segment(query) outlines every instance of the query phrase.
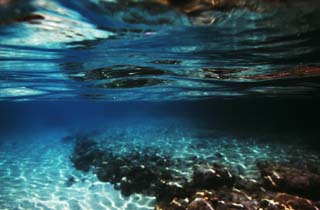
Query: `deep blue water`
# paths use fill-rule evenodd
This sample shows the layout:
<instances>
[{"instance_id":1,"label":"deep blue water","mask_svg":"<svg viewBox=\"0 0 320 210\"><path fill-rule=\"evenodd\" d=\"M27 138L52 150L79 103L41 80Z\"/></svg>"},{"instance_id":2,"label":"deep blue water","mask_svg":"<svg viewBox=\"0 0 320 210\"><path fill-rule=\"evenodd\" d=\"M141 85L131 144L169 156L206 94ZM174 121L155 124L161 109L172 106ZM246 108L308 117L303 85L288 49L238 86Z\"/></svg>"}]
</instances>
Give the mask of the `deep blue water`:
<instances>
[{"instance_id":1,"label":"deep blue water","mask_svg":"<svg viewBox=\"0 0 320 210\"><path fill-rule=\"evenodd\" d=\"M236 203L250 209L258 209L259 204L265 209L292 209L303 210L320 208L320 174L319 131L320 21L320 5L317 0L299 1L246 0L200 1L169 1L89 0L75 1L53 0L0 0L0 184L0 209L96 209L186 209L196 197L208 190L212 193L206 198L209 205L217 209L234 209L223 205ZM210 183L202 185L195 180L197 167L206 167L219 173L218 164L229 169L236 178L232 189L253 197L250 201L237 200L229 190L228 180L222 181L222 186L210 188ZM239 183L241 179L255 180L259 185L252 192ZM278 186L268 187L266 178L281 180L293 173L297 179L288 178ZM260 165L262 161L274 164L270 174L264 175ZM294 199L302 199L313 207L302 207L294 203ZM177 193L172 187L172 183L182 188L182 194ZM278 201L278 206L270 201L266 208L264 199ZM297 189L285 183L294 180ZM310 181L316 190L300 180ZM279 197L279 193L287 193L285 198ZM215 195L220 203L211 200ZM280 171L277 164L285 168ZM198 206L196 210L205 209Z\"/></svg>"}]
</instances>

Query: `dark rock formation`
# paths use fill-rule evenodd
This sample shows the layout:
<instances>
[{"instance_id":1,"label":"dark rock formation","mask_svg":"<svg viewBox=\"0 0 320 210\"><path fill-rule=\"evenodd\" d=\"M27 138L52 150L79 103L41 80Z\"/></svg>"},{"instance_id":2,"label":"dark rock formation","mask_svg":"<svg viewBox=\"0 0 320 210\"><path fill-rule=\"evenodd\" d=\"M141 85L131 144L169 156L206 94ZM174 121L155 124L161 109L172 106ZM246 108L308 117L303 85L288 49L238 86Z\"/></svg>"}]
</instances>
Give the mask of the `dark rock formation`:
<instances>
[{"instance_id":1,"label":"dark rock formation","mask_svg":"<svg viewBox=\"0 0 320 210\"><path fill-rule=\"evenodd\" d=\"M240 176L241 177L237 177L235 184L235 188L244 190L250 193L256 193L258 191L264 191L264 189L261 181L259 180L254 179L250 179Z\"/></svg>"},{"instance_id":2,"label":"dark rock formation","mask_svg":"<svg viewBox=\"0 0 320 210\"><path fill-rule=\"evenodd\" d=\"M133 147L131 150L119 151L115 151L113 146L104 146L103 150L96 141L91 140L90 136L77 137L73 154L71 160L76 168L83 171L89 171L91 167L100 181L112 183L116 189L121 191L124 196L128 196L134 193L141 193L147 195L151 195L156 197L156 204L155 209L162 210L242 210L254 210L258 209L269 210L316 210L320 208L320 177L317 173L317 167L296 167L265 162L258 162L257 165L262 174L261 179L251 179L241 176L237 176L226 167L216 163L212 164L204 163L202 159L197 158L185 159L173 158L163 154L151 148L138 149ZM177 173L175 169L186 165L190 166L190 161L192 159L193 171L192 180L189 180L180 173ZM74 182L74 178L71 177L67 182L70 187Z\"/></svg>"},{"instance_id":3,"label":"dark rock formation","mask_svg":"<svg viewBox=\"0 0 320 210\"><path fill-rule=\"evenodd\" d=\"M71 157L71 161L72 161L76 169L88 172L91 166L93 166L100 161L103 155L103 152L99 149L97 144L95 141L88 139L78 139Z\"/></svg>"},{"instance_id":4,"label":"dark rock formation","mask_svg":"<svg viewBox=\"0 0 320 210\"><path fill-rule=\"evenodd\" d=\"M320 175L314 173L310 171L305 168L298 168L290 166L283 165L277 164L272 164L264 162L265 163L258 163L258 166L261 172L263 179L265 187L279 192L284 192L297 195L315 200L320 200Z\"/></svg>"},{"instance_id":5,"label":"dark rock formation","mask_svg":"<svg viewBox=\"0 0 320 210\"><path fill-rule=\"evenodd\" d=\"M305 193L309 192L309 196L313 191L310 185L305 185L308 183L316 183L315 179L318 175L302 170L286 166L281 167L277 164L262 163L258 164L263 172L263 168L269 176L275 176L274 172L281 176L285 177L283 173L291 173L290 180L280 182L284 188L275 188L272 185L274 191L268 191L269 187L265 186L271 184L263 180L248 179L243 177L235 177L226 167L217 165L196 167L194 172L193 181L185 186L181 191L188 190L190 193L179 197L175 195L172 200L165 202L163 200L157 203L156 209L175 210L185 209L200 210L235 210L239 209L252 210L258 209L271 210L314 210L319 209L319 199L314 197L320 194L312 194L311 199L304 198ZM290 185L300 179L304 181L299 183L295 187L301 194L302 186L307 187L303 195L283 193L283 189L294 188ZM282 173L280 168L284 170ZM277 171L272 170L277 168ZM291 176L296 176L295 178Z\"/></svg>"},{"instance_id":6,"label":"dark rock formation","mask_svg":"<svg viewBox=\"0 0 320 210\"><path fill-rule=\"evenodd\" d=\"M234 185L235 181L235 177L230 171L228 168L217 164L215 164L211 166L199 166L195 167L195 168L193 176L193 184L199 188L210 189L212 189L223 186L227 186L231 187Z\"/></svg>"},{"instance_id":7,"label":"dark rock formation","mask_svg":"<svg viewBox=\"0 0 320 210\"><path fill-rule=\"evenodd\" d=\"M124 154L105 151L101 151L97 143L91 140L86 139L77 141L71 159L74 165L78 170L87 171L92 167L99 180L105 182L109 182L115 185L115 187L121 191L123 195L128 196L134 193L142 193L150 195L155 195L165 200L172 199L173 197L182 193L180 189L182 185L186 182L184 178L178 176L168 169L174 163L169 157L161 156L152 150L147 150L140 152L133 150Z\"/></svg>"},{"instance_id":8,"label":"dark rock formation","mask_svg":"<svg viewBox=\"0 0 320 210\"><path fill-rule=\"evenodd\" d=\"M194 199L188 206L187 209L190 210L213 210L213 208L209 202L202 198L198 198Z\"/></svg>"},{"instance_id":9,"label":"dark rock formation","mask_svg":"<svg viewBox=\"0 0 320 210\"><path fill-rule=\"evenodd\" d=\"M315 203L310 200L296 196L284 193L277 193L275 194L270 194L260 201L260 205L265 209L270 210L278 209L283 210L291 209L296 210L315 210L319 209L319 204Z\"/></svg>"},{"instance_id":10,"label":"dark rock formation","mask_svg":"<svg viewBox=\"0 0 320 210\"><path fill-rule=\"evenodd\" d=\"M70 176L66 182L66 186L69 187L71 187L76 181L74 177L72 176Z\"/></svg>"},{"instance_id":11,"label":"dark rock formation","mask_svg":"<svg viewBox=\"0 0 320 210\"><path fill-rule=\"evenodd\" d=\"M259 194L247 194L243 191L235 189L222 188L215 191L214 190L208 191L198 191L193 195L187 198L183 199L179 199L175 198L169 202L158 202L156 206L156 210L180 210L184 209L201 210L237 210L241 209L246 210L254 210L258 209L269 210L316 210L319 208L319 204L307 199L292 195L284 193L279 193L267 192Z\"/></svg>"}]
</instances>

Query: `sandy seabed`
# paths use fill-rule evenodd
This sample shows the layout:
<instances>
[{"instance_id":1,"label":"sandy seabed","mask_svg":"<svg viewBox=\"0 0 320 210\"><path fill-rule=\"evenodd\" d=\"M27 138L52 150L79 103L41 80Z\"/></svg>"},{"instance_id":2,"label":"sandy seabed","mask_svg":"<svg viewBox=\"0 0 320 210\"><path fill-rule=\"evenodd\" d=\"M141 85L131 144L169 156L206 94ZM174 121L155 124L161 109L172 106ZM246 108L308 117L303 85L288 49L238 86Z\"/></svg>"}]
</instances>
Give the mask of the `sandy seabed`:
<instances>
[{"instance_id":1,"label":"sandy seabed","mask_svg":"<svg viewBox=\"0 0 320 210\"><path fill-rule=\"evenodd\" d=\"M74 145L73 142L64 142L63 139L71 133L62 129L47 129L40 132L26 135L16 135L5 140L0 145L0 208L9 210L28 209L69 209L73 210L84 209L127 209L131 210L138 209L153 209L155 204L155 197L137 194L126 197L116 190L112 184L99 181L94 173L77 171L70 160ZM165 123L161 125L137 125L129 127L108 126L105 130L93 136L100 144L107 139L108 148L114 148L116 153L124 153L129 150L134 149L138 150L144 147L154 147L162 154L170 154L173 159L183 160L187 163L196 157L210 163L216 162L227 166L237 173L250 178L260 176L256 164L256 160L283 161L303 160L314 163L320 163L319 154L310 148L297 145L290 145L264 141L257 141L253 139L239 139L229 136L219 136L213 130L193 129L183 126L169 125ZM185 164L180 167L175 168L176 172L190 179L192 175L192 164Z\"/></svg>"}]
</instances>

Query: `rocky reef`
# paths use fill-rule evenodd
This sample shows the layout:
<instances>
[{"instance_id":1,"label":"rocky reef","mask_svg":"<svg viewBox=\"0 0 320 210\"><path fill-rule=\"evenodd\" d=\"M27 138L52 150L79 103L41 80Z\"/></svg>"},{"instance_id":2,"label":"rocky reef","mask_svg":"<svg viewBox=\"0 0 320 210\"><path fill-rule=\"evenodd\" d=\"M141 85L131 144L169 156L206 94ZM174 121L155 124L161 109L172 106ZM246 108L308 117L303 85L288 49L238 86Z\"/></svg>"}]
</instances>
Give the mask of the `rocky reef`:
<instances>
[{"instance_id":1,"label":"rocky reef","mask_svg":"<svg viewBox=\"0 0 320 210\"><path fill-rule=\"evenodd\" d=\"M190 159L176 158L151 147L146 147L142 149L131 148L124 152L116 151L113 147L96 141L88 135L76 138L73 152L70 158L75 168L85 172L92 171L100 181L112 183L115 189L120 190L125 197L135 193L139 193L156 197L155 209L172 210L232 210L240 209L293 210L315 210L320 208L320 175L318 166L308 165L299 166L296 162L295 164L275 162L259 161L256 164L261 176L256 179L246 177L218 162L213 163L196 157ZM186 167L192 165L192 173L190 177L175 170L180 167Z\"/></svg>"},{"instance_id":2,"label":"rocky reef","mask_svg":"<svg viewBox=\"0 0 320 210\"><path fill-rule=\"evenodd\" d=\"M258 167L260 168L264 186L269 189L276 191L280 191L301 196L307 198L320 201L320 176L317 169L309 169L303 166L299 168L286 165L275 164L265 163L258 163Z\"/></svg>"},{"instance_id":3,"label":"rocky reef","mask_svg":"<svg viewBox=\"0 0 320 210\"><path fill-rule=\"evenodd\" d=\"M188 192L193 192L186 197L175 195L170 202L159 201L155 209L184 210L182 209L195 210L232 210L241 209L252 210L256 209L277 210L301 209L306 210L319 209L320 207L318 188L317 182L320 180L318 176L309 171L300 170L296 168L292 168L275 164L271 164L266 167L261 167L262 180L249 179L232 174L228 168L219 165L209 166L202 166L195 170L192 182L182 188ZM264 173L276 175L278 181L269 181L270 177ZM279 176L275 170L283 171ZM271 183L277 182L277 184L270 186Z\"/></svg>"}]
</instances>

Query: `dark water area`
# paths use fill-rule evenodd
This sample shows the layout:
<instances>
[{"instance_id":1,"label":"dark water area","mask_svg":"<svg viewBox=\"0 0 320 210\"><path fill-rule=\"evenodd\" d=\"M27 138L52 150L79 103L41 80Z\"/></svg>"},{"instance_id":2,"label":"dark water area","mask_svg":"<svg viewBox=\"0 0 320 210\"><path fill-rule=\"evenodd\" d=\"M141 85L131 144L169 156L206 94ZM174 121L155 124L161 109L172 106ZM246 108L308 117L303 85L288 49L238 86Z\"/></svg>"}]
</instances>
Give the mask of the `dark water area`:
<instances>
[{"instance_id":1,"label":"dark water area","mask_svg":"<svg viewBox=\"0 0 320 210\"><path fill-rule=\"evenodd\" d=\"M320 4L318 0L301 1L297 0L185 0L91 0L75 1L53 0L0 0L0 209L17 210L107 210L236 210L320 210L320 145L319 141L320 97L319 85L320 71Z\"/></svg>"},{"instance_id":2,"label":"dark water area","mask_svg":"<svg viewBox=\"0 0 320 210\"><path fill-rule=\"evenodd\" d=\"M130 122L136 120L140 123L147 123L148 119L165 119L176 118L191 122L196 127L202 127L210 129L217 129L226 134L230 134L240 137L262 137L275 135L300 136L303 140L305 144L312 144L317 145L319 136L317 120L320 116L318 108L320 102L318 98L287 98L279 99L257 98L244 98L236 100L230 99L223 99L192 101L156 102L112 102L90 101L59 101L47 102L43 101L29 102L4 102L0 103L2 112L1 123L1 133L7 133L14 132L18 129L28 129L33 126L36 130L42 127L65 127L70 128L78 126L88 131L98 129L102 127L104 123L121 122Z\"/></svg>"}]
</instances>

